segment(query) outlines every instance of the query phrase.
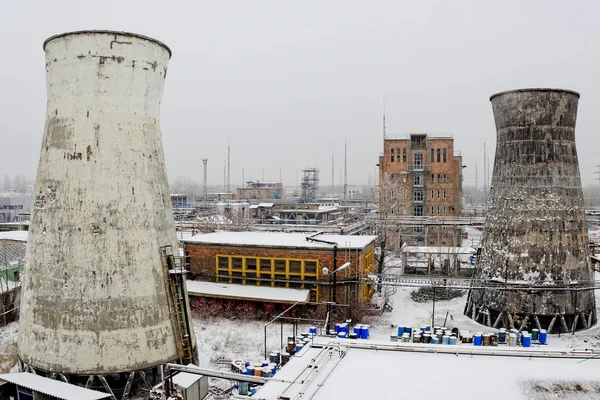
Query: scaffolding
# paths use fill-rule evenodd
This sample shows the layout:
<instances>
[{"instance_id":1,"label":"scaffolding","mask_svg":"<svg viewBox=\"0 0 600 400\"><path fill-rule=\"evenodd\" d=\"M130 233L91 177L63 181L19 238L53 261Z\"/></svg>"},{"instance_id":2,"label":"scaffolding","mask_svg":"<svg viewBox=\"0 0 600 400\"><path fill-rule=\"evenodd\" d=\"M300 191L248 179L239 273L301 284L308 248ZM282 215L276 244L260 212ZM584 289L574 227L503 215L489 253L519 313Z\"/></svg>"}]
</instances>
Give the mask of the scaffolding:
<instances>
[{"instance_id":1,"label":"scaffolding","mask_svg":"<svg viewBox=\"0 0 600 400\"><path fill-rule=\"evenodd\" d=\"M301 194L301 201L306 203L314 201L316 199L318 190L319 182L319 170L315 168L309 168L302 170L303 176L301 186L302 191Z\"/></svg>"}]
</instances>

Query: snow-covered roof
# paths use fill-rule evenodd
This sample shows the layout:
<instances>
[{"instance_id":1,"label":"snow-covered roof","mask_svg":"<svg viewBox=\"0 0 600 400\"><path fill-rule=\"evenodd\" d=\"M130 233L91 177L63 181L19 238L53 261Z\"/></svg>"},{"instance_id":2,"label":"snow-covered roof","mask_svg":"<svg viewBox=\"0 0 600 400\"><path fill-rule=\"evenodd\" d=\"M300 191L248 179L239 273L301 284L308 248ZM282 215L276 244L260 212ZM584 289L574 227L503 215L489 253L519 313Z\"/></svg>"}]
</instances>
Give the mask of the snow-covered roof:
<instances>
[{"instance_id":1,"label":"snow-covered roof","mask_svg":"<svg viewBox=\"0 0 600 400\"><path fill-rule=\"evenodd\" d=\"M0 232L0 240L6 240L21 241L26 242L28 238L28 231L7 231L3 232Z\"/></svg>"},{"instance_id":2,"label":"snow-covered roof","mask_svg":"<svg viewBox=\"0 0 600 400\"><path fill-rule=\"evenodd\" d=\"M46 395L65 400L96 400L110 398L110 394L84 388L79 386L68 384L64 382L25 372L20 373L0 374L0 380L7 382L42 393Z\"/></svg>"},{"instance_id":3,"label":"snow-covered roof","mask_svg":"<svg viewBox=\"0 0 600 400\"><path fill-rule=\"evenodd\" d=\"M180 372L173 376L172 380L174 384L183 389L187 389L189 388L202 378L202 375L195 374L183 372ZM193 364L188 364L188 367L197 367Z\"/></svg>"},{"instance_id":4,"label":"snow-covered roof","mask_svg":"<svg viewBox=\"0 0 600 400\"><path fill-rule=\"evenodd\" d=\"M307 302L309 298L309 290L249 285L220 283L206 282L194 280L195 281L187 281L187 288L189 295L197 295L211 297L276 302L285 303Z\"/></svg>"},{"instance_id":5,"label":"snow-covered roof","mask_svg":"<svg viewBox=\"0 0 600 400\"><path fill-rule=\"evenodd\" d=\"M486 399L539 399L547 397L537 396L535 390L542 390L541 394L563 399L578 399L589 398L567 389L563 392L544 393L544 387L563 383L568 382L595 383L600 362L592 351L588 350L578 355L565 349L556 349L552 354L545 346L528 348L514 347L475 347L471 344L449 345L433 345L365 340L334 340L316 336L315 342L318 346L303 349L297 356L292 356L290 361L269 382L259 389L253 398L266 399L306 397L317 400L334 399L397 399L403 394L417 394L419 398L435 399L439 398ZM337 352L338 342L343 352ZM346 348L351 341L356 344Z\"/></svg>"},{"instance_id":6,"label":"snow-covered roof","mask_svg":"<svg viewBox=\"0 0 600 400\"><path fill-rule=\"evenodd\" d=\"M334 206L319 206L318 209L290 209L280 210L280 212L285 213L296 213L300 214L307 213L318 213L318 214L331 212L336 211L340 211L342 210L338 207Z\"/></svg>"},{"instance_id":7,"label":"snow-covered roof","mask_svg":"<svg viewBox=\"0 0 600 400\"><path fill-rule=\"evenodd\" d=\"M308 235L299 233L269 232L259 232L255 231L247 232L232 232L221 231L217 232L194 236L194 237L182 240L183 243L198 243L209 244L266 247L275 247L315 249L333 249L333 245L320 242L307 240ZM313 237L319 240L337 243L339 249L356 249L361 250L376 240L376 236L362 236L321 234Z\"/></svg>"},{"instance_id":8,"label":"snow-covered roof","mask_svg":"<svg viewBox=\"0 0 600 400\"><path fill-rule=\"evenodd\" d=\"M471 247L461 247L431 246L403 246L401 250L402 253L413 253L436 254L472 254L477 253L475 249Z\"/></svg>"}]
</instances>

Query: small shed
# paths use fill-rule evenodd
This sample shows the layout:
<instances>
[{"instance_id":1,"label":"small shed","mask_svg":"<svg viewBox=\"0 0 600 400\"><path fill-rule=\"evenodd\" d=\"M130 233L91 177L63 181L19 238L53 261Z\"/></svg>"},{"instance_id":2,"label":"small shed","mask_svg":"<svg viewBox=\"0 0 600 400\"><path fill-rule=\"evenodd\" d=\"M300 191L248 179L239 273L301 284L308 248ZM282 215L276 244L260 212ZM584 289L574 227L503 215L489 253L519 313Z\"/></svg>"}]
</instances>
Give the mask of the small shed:
<instances>
[{"instance_id":1,"label":"small shed","mask_svg":"<svg viewBox=\"0 0 600 400\"><path fill-rule=\"evenodd\" d=\"M110 399L109 394L85 388L26 372L19 373L0 374L0 392L2 399L11 400L33 399L34 400L93 400Z\"/></svg>"},{"instance_id":2,"label":"small shed","mask_svg":"<svg viewBox=\"0 0 600 400\"><path fill-rule=\"evenodd\" d=\"M203 375L194 374L185 372L180 372L173 376L172 381L176 388L183 396L183 400L193 400L204 399L208 394L209 388L208 377ZM192 363L187 366L196 367Z\"/></svg>"}]
</instances>

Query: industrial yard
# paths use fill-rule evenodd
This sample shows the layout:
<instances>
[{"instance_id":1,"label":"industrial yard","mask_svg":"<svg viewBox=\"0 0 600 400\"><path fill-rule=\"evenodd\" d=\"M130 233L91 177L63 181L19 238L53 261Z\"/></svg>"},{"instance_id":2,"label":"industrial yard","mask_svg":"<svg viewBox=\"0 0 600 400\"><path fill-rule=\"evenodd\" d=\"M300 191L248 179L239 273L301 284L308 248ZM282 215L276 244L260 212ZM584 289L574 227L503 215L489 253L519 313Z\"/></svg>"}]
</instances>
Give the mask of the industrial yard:
<instances>
[{"instance_id":1,"label":"industrial yard","mask_svg":"<svg viewBox=\"0 0 600 400\"><path fill-rule=\"evenodd\" d=\"M387 399L406 398L571 400L600 399L600 171L595 111L600 105L600 88L592 67L599 61L589 38L598 37L600 5L550 1L486 3L466 0L450 5L443 2L360 4L336 1L320 4L190 3L172 4L149 1L85 3L61 0L51 4L39 1L30 8L18 2L0 2L0 31L8 58L0 66L5 85L0 94L0 172L5 175L0 184L0 398L10 400L216 400Z\"/></svg>"}]
</instances>

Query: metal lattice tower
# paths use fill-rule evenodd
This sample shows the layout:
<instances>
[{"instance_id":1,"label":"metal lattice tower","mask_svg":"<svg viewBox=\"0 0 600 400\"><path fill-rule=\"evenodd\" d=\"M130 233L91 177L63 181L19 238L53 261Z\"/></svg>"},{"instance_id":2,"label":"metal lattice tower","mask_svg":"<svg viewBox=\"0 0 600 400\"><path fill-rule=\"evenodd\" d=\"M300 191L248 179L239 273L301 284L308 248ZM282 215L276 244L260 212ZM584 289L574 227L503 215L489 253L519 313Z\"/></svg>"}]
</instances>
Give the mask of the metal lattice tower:
<instances>
[{"instance_id":1,"label":"metal lattice tower","mask_svg":"<svg viewBox=\"0 0 600 400\"><path fill-rule=\"evenodd\" d=\"M319 183L319 170L315 168L308 168L303 170L303 176L301 186L302 191L301 196L301 200L304 202L310 202L316 200Z\"/></svg>"}]
</instances>

